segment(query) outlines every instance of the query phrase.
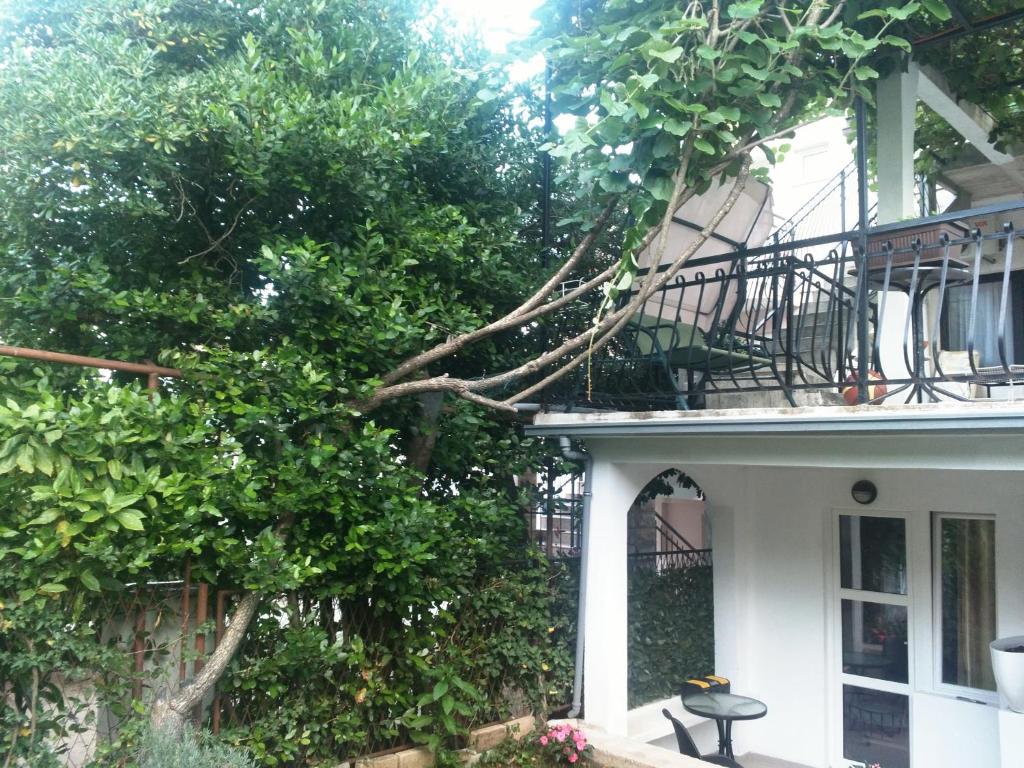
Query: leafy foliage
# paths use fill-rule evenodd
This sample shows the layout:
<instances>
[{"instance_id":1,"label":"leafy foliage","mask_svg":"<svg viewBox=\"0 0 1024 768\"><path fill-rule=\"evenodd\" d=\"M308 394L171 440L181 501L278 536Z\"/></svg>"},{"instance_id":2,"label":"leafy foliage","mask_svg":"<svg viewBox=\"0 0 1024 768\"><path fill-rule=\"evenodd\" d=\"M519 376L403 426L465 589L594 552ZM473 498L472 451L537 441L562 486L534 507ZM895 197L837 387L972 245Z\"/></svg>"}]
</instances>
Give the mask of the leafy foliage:
<instances>
[{"instance_id":1,"label":"leafy foliage","mask_svg":"<svg viewBox=\"0 0 1024 768\"><path fill-rule=\"evenodd\" d=\"M479 562L474 572L471 552L455 563L438 563L427 585L443 595L444 584L459 584L461 593L434 604L414 603L406 613L393 614L369 609L364 601L299 600L301 616L288 615L284 609L259 621L223 688L239 720L228 736L249 746L263 765L279 765L331 756L353 756L418 740L438 749L463 745L458 737L470 728L533 711L544 712L545 691L569 669L569 648L553 644L550 629L553 596L547 592L547 564L539 558L495 568Z\"/></svg>"},{"instance_id":2,"label":"leafy foliage","mask_svg":"<svg viewBox=\"0 0 1024 768\"><path fill-rule=\"evenodd\" d=\"M714 626L712 568L703 566L688 568L672 568L659 572L653 569L634 567L629 573L628 695L630 707L634 707L676 694L682 681L690 677L711 674L714 669Z\"/></svg>"},{"instance_id":3,"label":"leafy foliage","mask_svg":"<svg viewBox=\"0 0 1024 768\"><path fill-rule=\"evenodd\" d=\"M0 536L3 567L4 667L21 691L51 680L72 656L85 677L99 669L92 616L96 603L131 583L179 577L187 557L195 580L267 595L245 653L231 673L227 691L254 701L248 741L261 764L311 763L370 748L373 729L433 743L454 739L466 725L510 705L539 706L560 649L550 645L546 572L527 551L521 512L526 501L513 483L538 451L504 422L466 403L446 404L431 422L416 401L399 402L366 417L353 408L401 358L518 304L538 258L531 241L536 193L532 129L511 110L513 94L485 103L476 98L479 52L423 24L424 6L396 0L210 3L64 0L5 9L0 70L0 207L0 325L5 343L130 360L158 359L185 372L152 396L130 377L4 362L0 405L0 490L6 501ZM359 613L370 635L327 626L309 611L282 627L276 600L287 592ZM477 345L450 364L454 372L485 369L527 355L519 334ZM3 722L6 736L40 721L28 699ZM431 460L420 470L409 461L424 433L437 438ZM55 744L39 731L16 747L43 753ZM305 688L310 667L324 673L317 696ZM40 655L40 640L54 634L58 648ZM506 575L498 563L525 563Z\"/></svg>"},{"instance_id":4,"label":"leafy foliage","mask_svg":"<svg viewBox=\"0 0 1024 768\"><path fill-rule=\"evenodd\" d=\"M7 503L0 533L5 608L25 632L5 635L5 662L18 690L39 689L70 656L87 670L96 658L74 644L98 629L87 626L90 604L135 582L176 576L188 557L196 579L267 596L247 650L231 672L231 691L254 702L250 746L265 765L323 761L365 739L410 736L433 745L456 741L463 727L517 698L532 703L564 685L559 647L548 632L547 571L534 564L509 574L498 564L528 561L521 516L526 502L514 484L539 451L501 420L462 400L432 411L422 400L394 398L368 415L359 410L402 360L518 307L538 281L536 132L528 118L534 95L493 75L483 82L481 52L423 21L426 4L396 0L242 0L232 3L58 0L10 6L0 23L0 325L5 343L130 360L157 359L184 372L151 399L132 378L18 364L4 368L0 489ZM877 75L863 58L897 42L885 30L921 7L883 3L861 23L820 23L830 3L730 1L713 25L700 4L557 1L541 11L559 110L579 119L552 151L564 161L577 225L622 196L633 222L622 243L628 254L683 190L701 191L717 173L738 174L748 145L844 99ZM536 353L532 331L495 334L445 360L443 373L468 379L525 362ZM44 751L37 701L5 718L12 745L28 720L28 750ZM46 610L69 626L51 656L39 656L36 632ZM307 697L294 678L312 667L324 675ZM627 260L607 296L631 282L635 263ZM325 692L343 677L347 697L332 708ZM285 594L310 604L279 621ZM358 617L359 629L330 627L336 613Z\"/></svg>"}]
</instances>

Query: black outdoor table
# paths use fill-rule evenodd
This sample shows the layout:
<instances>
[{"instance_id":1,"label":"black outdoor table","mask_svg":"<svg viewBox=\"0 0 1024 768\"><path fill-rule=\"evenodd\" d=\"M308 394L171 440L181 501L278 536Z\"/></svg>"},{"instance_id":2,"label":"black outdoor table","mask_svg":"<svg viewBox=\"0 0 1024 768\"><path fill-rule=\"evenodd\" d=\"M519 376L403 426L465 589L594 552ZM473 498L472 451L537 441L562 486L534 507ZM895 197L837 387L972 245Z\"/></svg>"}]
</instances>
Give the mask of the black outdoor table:
<instances>
[{"instance_id":1,"label":"black outdoor table","mask_svg":"<svg viewBox=\"0 0 1024 768\"><path fill-rule=\"evenodd\" d=\"M688 694L682 698L682 705L688 712L716 721L719 737L719 755L734 759L731 734L733 721L759 719L767 714L767 706L759 700L729 693L711 692Z\"/></svg>"}]
</instances>

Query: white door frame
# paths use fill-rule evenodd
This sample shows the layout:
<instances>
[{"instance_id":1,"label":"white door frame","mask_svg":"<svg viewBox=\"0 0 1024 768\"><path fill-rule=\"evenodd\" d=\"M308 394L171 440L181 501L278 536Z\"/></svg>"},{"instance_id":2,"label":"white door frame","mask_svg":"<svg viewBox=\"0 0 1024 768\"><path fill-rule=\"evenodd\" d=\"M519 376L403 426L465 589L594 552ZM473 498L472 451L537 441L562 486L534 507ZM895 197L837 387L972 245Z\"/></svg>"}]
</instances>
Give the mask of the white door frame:
<instances>
[{"instance_id":1,"label":"white door frame","mask_svg":"<svg viewBox=\"0 0 1024 768\"><path fill-rule=\"evenodd\" d=\"M825 567L826 599L825 614L828 618L825 680L828 687L828 737L830 765L840 768L856 767L862 764L843 758L843 707L842 688L847 684L869 689L905 695L908 700L908 727L912 734L914 720L913 699L915 668L915 573L913 555L916 537L911 513L905 510L857 509L842 507L828 510L829 524L826 528L826 555L823 559ZM842 671L842 620L841 608L843 599L860 600L891 605L907 606L907 683L899 683L854 675ZM840 516L895 518L904 520L906 576L906 595L900 595L842 588L840 570Z\"/></svg>"}]
</instances>

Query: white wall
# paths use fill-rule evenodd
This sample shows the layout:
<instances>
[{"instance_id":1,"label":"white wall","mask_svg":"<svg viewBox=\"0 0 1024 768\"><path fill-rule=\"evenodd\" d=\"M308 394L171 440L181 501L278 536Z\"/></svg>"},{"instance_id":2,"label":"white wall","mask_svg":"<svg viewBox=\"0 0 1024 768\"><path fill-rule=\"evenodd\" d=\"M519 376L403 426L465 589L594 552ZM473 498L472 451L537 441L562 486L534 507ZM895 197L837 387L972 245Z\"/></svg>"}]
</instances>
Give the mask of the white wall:
<instances>
[{"instance_id":1,"label":"white wall","mask_svg":"<svg viewBox=\"0 0 1024 768\"><path fill-rule=\"evenodd\" d=\"M829 656L831 614L835 607L830 579L832 524L836 509L858 511L848 492L854 481L866 476L879 487L879 498L869 509L907 512L911 555L913 645L912 702L914 765L920 768L998 768L996 709L933 694L932 614L930 525L932 511L993 513L997 520L998 616L1000 636L1024 631L1024 548L1024 479L1018 473L860 470L803 468L704 467L690 474L708 491L715 540L716 644L718 671L734 679L734 690L762 699L770 708L766 719L735 725L736 752L754 751L814 766L829 766L830 738L839 738L829 685L838 685L827 672L837 661Z\"/></svg>"},{"instance_id":2,"label":"white wall","mask_svg":"<svg viewBox=\"0 0 1024 768\"><path fill-rule=\"evenodd\" d=\"M607 475L595 474L594 507L609 520L621 515L623 553L627 498L660 471L674 465L691 476L706 492L714 542L716 671L733 679L734 691L764 700L770 711L762 720L737 723L733 733L736 753L756 752L822 768L840 753L838 661L830 646L837 599L833 590L833 525L838 510L896 511L907 515L912 593L911 632L914 660L911 673L914 768L998 768L997 708L962 701L936 693L932 641L931 519L934 511L986 513L996 516L998 634L1024 634L1024 453L1017 442L990 435L963 436L791 437L608 439L587 441ZM625 575L616 555L615 524L605 522L598 552L603 564L591 564L603 594L587 602L601 612L586 636L597 638L587 653L588 721L594 713L622 732L610 703L624 696L621 677L608 666L622 658L624 639L613 627L624 604L624 591L610 582ZM871 507L858 507L849 494L854 480L871 479L880 491Z\"/></svg>"}]
</instances>

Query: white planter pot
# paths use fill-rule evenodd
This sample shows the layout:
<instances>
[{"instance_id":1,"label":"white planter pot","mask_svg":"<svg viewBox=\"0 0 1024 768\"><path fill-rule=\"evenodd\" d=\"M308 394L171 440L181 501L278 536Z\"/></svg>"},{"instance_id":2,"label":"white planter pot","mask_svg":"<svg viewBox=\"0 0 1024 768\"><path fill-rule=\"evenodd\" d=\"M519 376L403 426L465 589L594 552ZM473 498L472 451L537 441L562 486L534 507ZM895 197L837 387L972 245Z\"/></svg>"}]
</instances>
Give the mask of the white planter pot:
<instances>
[{"instance_id":1,"label":"white planter pot","mask_svg":"<svg viewBox=\"0 0 1024 768\"><path fill-rule=\"evenodd\" d=\"M997 639L990 644L994 674L998 690L1006 700L1010 709L1024 713L1024 652L1011 652L1006 649L1024 646L1024 635Z\"/></svg>"}]
</instances>

